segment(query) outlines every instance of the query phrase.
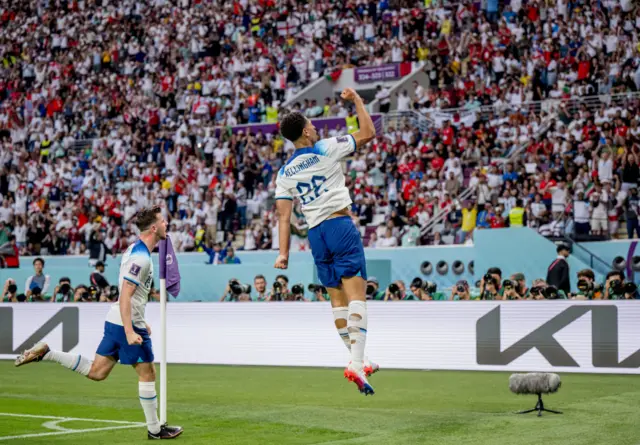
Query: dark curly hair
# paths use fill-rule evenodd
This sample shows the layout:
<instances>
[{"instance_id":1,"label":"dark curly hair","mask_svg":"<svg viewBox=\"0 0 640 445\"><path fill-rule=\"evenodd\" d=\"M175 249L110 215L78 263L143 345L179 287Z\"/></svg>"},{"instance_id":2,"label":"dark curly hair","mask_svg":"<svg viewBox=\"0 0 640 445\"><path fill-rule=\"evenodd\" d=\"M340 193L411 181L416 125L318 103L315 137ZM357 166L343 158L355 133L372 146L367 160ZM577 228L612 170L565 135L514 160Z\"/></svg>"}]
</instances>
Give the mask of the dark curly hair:
<instances>
[{"instance_id":1,"label":"dark curly hair","mask_svg":"<svg viewBox=\"0 0 640 445\"><path fill-rule=\"evenodd\" d=\"M288 114L283 117L280 123L280 131L283 137L287 139L292 142L294 142L301 137L304 129L307 124L307 118L301 113L297 112L293 112Z\"/></svg>"},{"instance_id":2,"label":"dark curly hair","mask_svg":"<svg viewBox=\"0 0 640 445\"><path fill-rule=\"evenodd\" d=\"M161 213L161 207L157 205L156 206L145 208L139 211L136 216L136 224L139 230L143 232L147 230L155 223L157 218L157 214Z\"/></svg>"}]
</instances>

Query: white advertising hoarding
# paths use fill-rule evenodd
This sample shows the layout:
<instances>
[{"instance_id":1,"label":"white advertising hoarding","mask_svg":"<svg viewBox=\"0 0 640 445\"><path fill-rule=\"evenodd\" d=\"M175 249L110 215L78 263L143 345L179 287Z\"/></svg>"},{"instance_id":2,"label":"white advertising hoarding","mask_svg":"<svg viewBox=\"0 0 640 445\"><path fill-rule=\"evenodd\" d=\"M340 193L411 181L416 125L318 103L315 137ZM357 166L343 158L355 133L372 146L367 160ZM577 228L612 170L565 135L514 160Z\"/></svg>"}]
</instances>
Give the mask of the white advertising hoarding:
<instances>
[{"instance_id":1,"label":"white advertising hoarding","mask_svg":"<svg viewBox=\"0 0 640 445\"><path fill-rule=\"evenodd\" d=\"M634 301L606 302L569 301L517 302L369 302L368 309L367 355L385 368L418 369L541 371L637 374L640 368L640 304ZM330 306L326 303L168 303L168 359L169 363L341 367L348 363L348 354L334 327ZM5 304L0 306L0 359L13 359L20 349L44 338L53 349L64 349L92 357L101 339L108 305L102 304ZM159 304L148 304L147 319L153 330L152 340L159 338Z\"/></svg>"}]
</instances>

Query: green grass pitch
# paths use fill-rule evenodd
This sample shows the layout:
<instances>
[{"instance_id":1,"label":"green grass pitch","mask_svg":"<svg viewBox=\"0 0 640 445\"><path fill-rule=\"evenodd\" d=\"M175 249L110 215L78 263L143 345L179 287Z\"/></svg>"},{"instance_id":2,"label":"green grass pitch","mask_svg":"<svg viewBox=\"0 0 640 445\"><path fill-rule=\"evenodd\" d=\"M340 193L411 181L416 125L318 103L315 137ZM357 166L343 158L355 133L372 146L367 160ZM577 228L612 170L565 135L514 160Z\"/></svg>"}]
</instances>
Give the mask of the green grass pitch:
<instances>
[{"instance_id":1,"label":"green grass pitch","mask_svg":"<svg viewBox=\"0 0 640 445\"><path fill-rule=\"evenodd\" d=\"M640 445L640 377L634 376L564 374L561 392L544 398L547 408L564 411L564 415L546 414L540 419L535 414L515 415L514 411L534 407L535 396L515 396L508 391L508 373L384 370L370 378L377 395L366 398L357 392L355 385L347 382L338 369L169 365L169 421L185 427L185 433L176 441L186 444L290 445L295 444L354 445L358 444L501 445ZM1 443L56 444L131 444L146 440L146 428L126 424L102 423L97 421L145 422L137 396L136 374L127 366L118 366L107 381L98 383L89 381L53 363L35 363L16 369L9 361L0 361L0 439ZM57 430L61 434L10 439L6 437L52 433L57 431L42 425L47 422L71 430L124 427L120 429L74 433ZM12 414L90 419L56 423L54 419L6 416Z\"/></svg>"}]
</instances>

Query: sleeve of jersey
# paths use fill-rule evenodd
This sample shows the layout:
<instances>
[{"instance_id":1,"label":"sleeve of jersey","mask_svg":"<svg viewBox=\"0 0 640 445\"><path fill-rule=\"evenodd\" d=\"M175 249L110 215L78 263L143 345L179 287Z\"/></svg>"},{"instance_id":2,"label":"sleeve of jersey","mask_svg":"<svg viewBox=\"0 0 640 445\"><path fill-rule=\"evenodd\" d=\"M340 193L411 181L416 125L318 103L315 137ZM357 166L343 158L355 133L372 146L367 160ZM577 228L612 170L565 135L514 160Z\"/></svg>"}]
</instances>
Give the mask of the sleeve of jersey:
<instances>
[{"instance_id":1,"label":"sleeve of jersey","mask_svg":"<svg viewBox=\"0 0 640 445\"><path fill-rule=\"evenodd\" d=\"M275 198L277 200L293 200L293 196L290 191L285 185L283 179L279 176L276 181L276 185Z\"/></svg>"},{"instance_id":2,"label":"sleeve of jersey","mask_svg":"<svg viewBox=\"0 0 640 445\"><path fill-rule=\"evenodd\" d=\"M324 155L336 160L340 160L353 154L356 149L356 143L354 137L350 135L341 136L322 140L317 143L316 146Z\"/></svg>"},{"instance_id":3,"label":"sleeve of jersey","mask_svg":"<svg viewBox=\"0 0 640 445\"><path fill-rule=\"evenodd\" d=\"M149 265L149 258L144 256L136 255L131 255L125 264L122 270L123 279L130 282L135 285L138 286L146 275Z\"/></svg>"}]
</instances>

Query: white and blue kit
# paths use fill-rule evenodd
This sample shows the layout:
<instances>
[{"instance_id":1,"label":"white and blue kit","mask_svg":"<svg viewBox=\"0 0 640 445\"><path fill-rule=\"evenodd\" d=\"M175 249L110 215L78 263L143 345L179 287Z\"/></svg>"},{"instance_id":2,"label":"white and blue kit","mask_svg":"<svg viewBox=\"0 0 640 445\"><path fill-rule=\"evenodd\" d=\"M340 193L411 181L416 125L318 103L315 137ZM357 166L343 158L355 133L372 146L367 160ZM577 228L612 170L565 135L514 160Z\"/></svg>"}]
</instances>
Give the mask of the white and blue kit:
<instances>
[{"instance_id":1,"label":"white and blue kit","mask_svg":"<svg viewBox=\"0 0 640 445\"><path fill-rule=\"evenodd\" d=\"M352 135L320 140L312 147L298 149L280 170L276 180L276 199L300 199L303 213L310 228L308 236L319 278L325 287L340 287L342 277L361 276L366 279L366 263L360 234L349 216L345 216L327 219L334 213L350 206L352 202L349 192L346 186L341 164L342 159L354 153L356 148L355 140Z\"/></svg>"},{"instance_id":2,"label":"white and blue kit","mask_svg":"<svg viewBox=\"0 0 640 445\"><path fill-rule=\"evenodd\" d=\"M151 254L144 242L138 240L127 249L122 258L119 277L119 289L121 294L124 282L129 281L137 286L131 298L131 314L134 331L143 339L142 345L129 345L127 341L120 312L120 307L118 302L112 305L106 317L104 336L96 353L103 356L111 356L119 360L123 364L133 364L141 362L154 362L151 340L145 324L145 310L153 280L153 265L151 259Z\"/></svg>"}]
</instances>

